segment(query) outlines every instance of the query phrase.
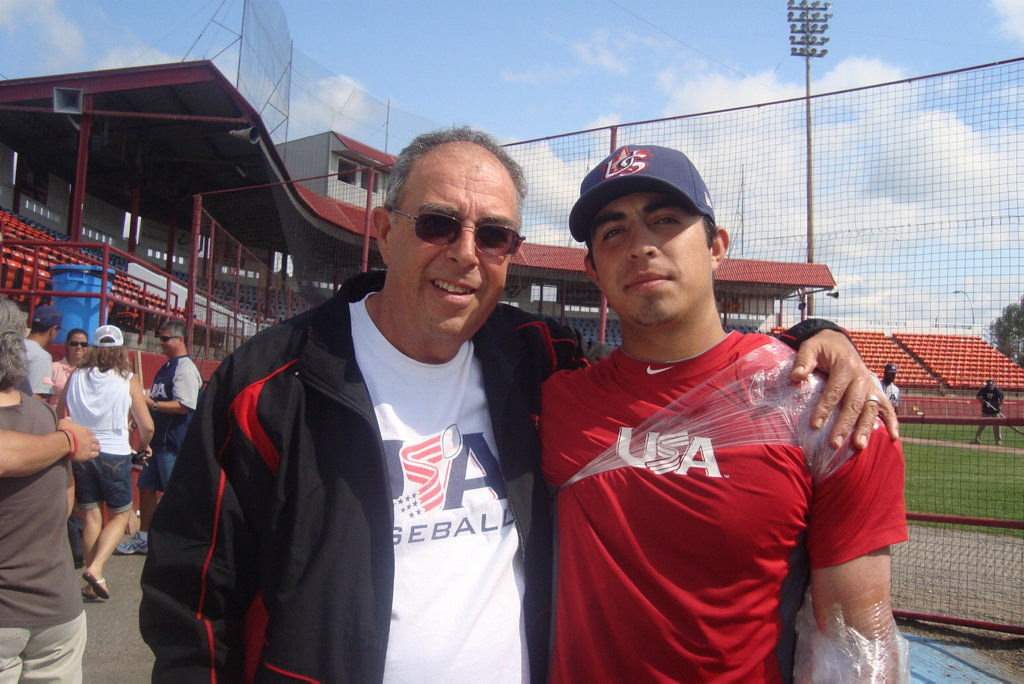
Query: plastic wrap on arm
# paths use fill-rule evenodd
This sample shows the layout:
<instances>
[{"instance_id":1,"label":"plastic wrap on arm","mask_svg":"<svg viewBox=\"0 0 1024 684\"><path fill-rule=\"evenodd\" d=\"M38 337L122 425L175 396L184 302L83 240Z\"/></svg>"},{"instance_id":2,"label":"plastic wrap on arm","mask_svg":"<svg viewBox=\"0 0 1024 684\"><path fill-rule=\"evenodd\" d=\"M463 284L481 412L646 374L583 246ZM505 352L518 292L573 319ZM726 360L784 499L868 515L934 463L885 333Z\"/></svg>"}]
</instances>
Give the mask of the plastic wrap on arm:
<instances>
[{"instance_id":1,"label":"plastic wrap on arm","mask_svg":"<svg viewBox=\"0 0 1024 684\"><path fill-rule=\"evenodd\" d=\"M811 414L824 389L823 379L814 375L798 385L789 380L794 352L780 342L773 341L748 353L726 368L680 396L648 418L628 434L628 450L614 444L580 471L563 486L568 486L588 476L622 467L646 468L660 474L683 472L699 458L702 449L718 449L765 444L803 447L813 482L820 482L847 461L854 451L846 442L836 450L828 444L828 434L838 414L834 411L822 428L815 430L810 427Z\"/></svg>"},{"instance_id":2,"label":"plastic wrap on arm","mask_svg":"<svg viewBox=\"0 0 1024 684\"><path fill-rule=\"evenodd\" d=\"M794 682L910 682L910 675L908 651L909 644L899 631L888 605L881 603L871 606L859 629L847 625L839 604L835 605L828 613L823 626L819 627L813 608L809 590L797 617L797 641L794 671Z\"/></svg>"}]
</instances>

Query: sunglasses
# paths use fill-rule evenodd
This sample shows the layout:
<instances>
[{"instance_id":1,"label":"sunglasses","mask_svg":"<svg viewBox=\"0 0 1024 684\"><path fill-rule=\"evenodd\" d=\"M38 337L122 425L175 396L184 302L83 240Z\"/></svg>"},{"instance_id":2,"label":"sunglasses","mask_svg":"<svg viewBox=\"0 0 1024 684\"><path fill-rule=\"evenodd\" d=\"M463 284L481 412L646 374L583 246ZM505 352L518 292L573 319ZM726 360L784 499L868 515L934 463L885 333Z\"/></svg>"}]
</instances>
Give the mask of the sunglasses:
<instances>
[{"instance_id":1,"label":"sunglasses","mask_svg":"<svg viewBox=\"0 0 1024 684\"><path fill-rule=\"evenodd\" d=\"M448 245L453 243L460 237L464 225L456 218L448 215L431 213L412 215L396 209L390 210L413 220L415 233L420 240L435 245ZM524 239L516 230L502 224L484 224L473 227L476 247L480 252L494 256L509 256L515 253Z\"/></svg>"},{"instance_id":2,"label":"sunglasses","mask_svg":"<svg viewBox=\"0 0 1024 684\"><path fill-rule=\"evenodd\" d=\"M167 342L170 340L175 339L181 336L176 336L160 335L158 339L162 342Z\"/></svg>"},{"instance_id":3,"label":"sunglasses","mask_svg":"<svg viewBox=\"0 0 1024 684\"><path fill-rule=\"evenodd\" d=\"M89 346L88 342L83 342L79 341L79 342L72 341L70 342L66 342L65 347L77 347L84 348Z\"/></svg>"}]
</instances>

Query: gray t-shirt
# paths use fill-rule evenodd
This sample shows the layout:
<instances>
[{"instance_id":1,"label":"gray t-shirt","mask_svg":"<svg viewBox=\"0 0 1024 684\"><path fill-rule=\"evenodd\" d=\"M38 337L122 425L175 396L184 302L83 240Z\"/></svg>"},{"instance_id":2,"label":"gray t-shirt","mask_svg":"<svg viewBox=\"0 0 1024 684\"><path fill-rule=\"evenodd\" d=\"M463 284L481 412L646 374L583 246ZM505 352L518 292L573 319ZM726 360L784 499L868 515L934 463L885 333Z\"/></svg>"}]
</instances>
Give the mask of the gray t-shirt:
<instances>
[{"instance_id":1,"label":"gray t-shirt","mask_svg":"<svg viewBox=\"0 0 1024 684\"><path fill-rule=\"evenodd\" d=\"M61 624L77 617L84 610L74 571L66 524L68 509L66 490L71 485L70 463L62 458L34 474L21 477L0 477L0 626L31 628ZM18 405L0 407L0 428L33 434L46 434L55 431L56 417L48 405L33 397L23 394Z\"/></svg>"},{"instance_id":2,"label":"gray t-shirt","mask_svg":"<svg viewBox=\"0 0 1024 684\"><path fill-rule=\"evenodd\" d=\"M34 394L47 396L53 394L53 387L50 381L52 370L52 356L46 350L33 340L25 338L26 355L29 363L28 381Z\"/></svg>"}]
</instances>

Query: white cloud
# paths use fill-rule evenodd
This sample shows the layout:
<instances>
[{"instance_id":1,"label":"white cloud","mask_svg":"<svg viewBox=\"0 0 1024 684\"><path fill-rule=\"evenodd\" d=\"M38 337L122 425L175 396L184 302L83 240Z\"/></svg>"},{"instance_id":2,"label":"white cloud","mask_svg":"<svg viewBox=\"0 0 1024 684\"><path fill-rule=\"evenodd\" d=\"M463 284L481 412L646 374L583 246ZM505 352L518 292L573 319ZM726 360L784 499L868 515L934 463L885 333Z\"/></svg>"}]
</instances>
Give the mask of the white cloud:
<instances>
[{"instance_id":1,"label":"white cloud","mask_svg":"<svg viewBox=\"0 0 1024 684\"><path fill-rule=\"evenodd\" d=\"M39 65L39 73L72 68L79 64L85 49L85 38L75 22L58 9L54 0L0 0L0 25L16 36L19 44L29 44L36 42L35 52L44 55L43 63ZM8 42L8 46L12 47L13 43Z\"/></svg>"},{"instance_id":2,"label":"white cloud","mask_svg":"<svg viewBox=\"0 0 1024 684\"><path fill-rule=\"evenodd\" d=\"M1024 43L1024 0L992 0L991 5L999 20L999 32L1006 37L1019 43Z\"/></svg>"},{"instance_id":3,"label":"white cloud","mask_svg":"<svg viewBox=\"0 0 1024 684\"><path fill-rule=\"evenodd\" d=\"M590 66L595 66L604 71L620 75L630 74L630 62L646 52L664 52L668 45L666 41L651 36L620 29L598 29L586 40L573 43L571 49L581 63Z\"/></svg>"},{"instance_id":4,"label":"white cloud","mask_svg":"<svg viewBox=\"0 0 1024 684\"><path fill-rule=\"evenodd\" d=\"M386 120L387 105L367 93L360 83L346 76L325 77L309 84L298 78L293 79L289 121L289 134L292 139L329 130L349 135L358 139L365 139L372 131L376 131Z\"/></svg>"},{"instance_id":5,"label":"white cloud","mask_svg":"<svg viewBox=\"0 0 1024 684\"><path fill-rule=\"evenodd\" d=\"M617 42L613 43L610 30L602 29L595 32L590 39L584 42L577 42L573 44L572 48L578 60L587 65L596 66L603 70L622 75L626 75L629 71L625 61L613 48Z\"/></svg>"},{"instance_id":6,"label":"white cloud","mask_svg":"<svg viewBox=\"0 0 1024 684\"><path fill-rule=\"evenodd\" d=\"M774 101L803 95L803 85L781 83L773 72L767 71L742 79L712 71L706 62L695 62L684 66L672 67L662 70L657 77L657 86L668 98L662 109L663 115L670 116L710 111Z\"/></svg>"},{"instance_id":7,"label":"white cloud","mask_svg":"<svg viewBox=\"0 0 1024 684\"><path fill-rule=\"evenodd\" d=\"M615 125L623 122L621 115L613 113L607 113L599 116L589 123L584 125L584 129L600 128Z\"/></svg>"},{"instance_id":8,"label":"white cloud","mask_svg":"<svg viewBox=\"0 0 1024 684\"><path fill-rule=\"evenodd\" d=\"M669 116L725 109L800 97L805 94L805 84L780 81L775 71L765 71L743 78L711 70L708 63L700 61L681 66L675 66L662 70L657 77L657 86L668 98L663 108L663 115ZM901 69L876 59L853 57L842 61L816 79L812 71L812 93L832 92L898 80L906 77Z\"/></svg>"},{"instance_id":9,"label":"white cloud","mask_svg":"<svg viewBox=\"0 0 1024 684\"><path fill-rule=\"evenodd\" d=\"M871 59L859 57L850 57L837 64L834 68L823 75L820 80L815 79L812 71L812 93L819 93L832 92L900 80L907 77L904 71L900 68L886 63L878 59Z\"/></svg>"}]
</instances>

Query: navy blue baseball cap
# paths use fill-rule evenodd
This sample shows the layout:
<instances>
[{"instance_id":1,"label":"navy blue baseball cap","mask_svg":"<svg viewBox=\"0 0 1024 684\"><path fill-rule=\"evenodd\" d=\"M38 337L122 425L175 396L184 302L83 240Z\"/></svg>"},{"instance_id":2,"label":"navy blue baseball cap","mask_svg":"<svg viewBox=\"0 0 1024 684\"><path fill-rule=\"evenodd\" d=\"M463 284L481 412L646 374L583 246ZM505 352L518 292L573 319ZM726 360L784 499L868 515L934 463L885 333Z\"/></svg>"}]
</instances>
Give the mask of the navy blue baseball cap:
<instances>
[{"instance_id":1,"label":"navy blue baseball cap","mask_svg":"<svg viewBox=\"0 0 1024 684\"><path fill-rule=\"evenodd\" d=\"M594 218L604 206L618 198L636 192L660 192L679 199L683 205L707 217L716 225L711 198L706 185L692 162L682 153L674 149L651 145L627 145L619 148L586 175L580 187L580 196L569 214L570 234L579 242L589 241Z\"/></svg>"},{"instance_id":2,"label":"navy blue baseball cap","mask_svg":"<svg viewBox=\"0 0 1024 684\"><path fill-rule=\"evenodd\" d=\"M37 307L34 311L32 321L32 325L37 325L44 326L48 328L61 326L63 321L63 315L61 310L54 306L48 305Z\"/></svg>"}]
</instances>

